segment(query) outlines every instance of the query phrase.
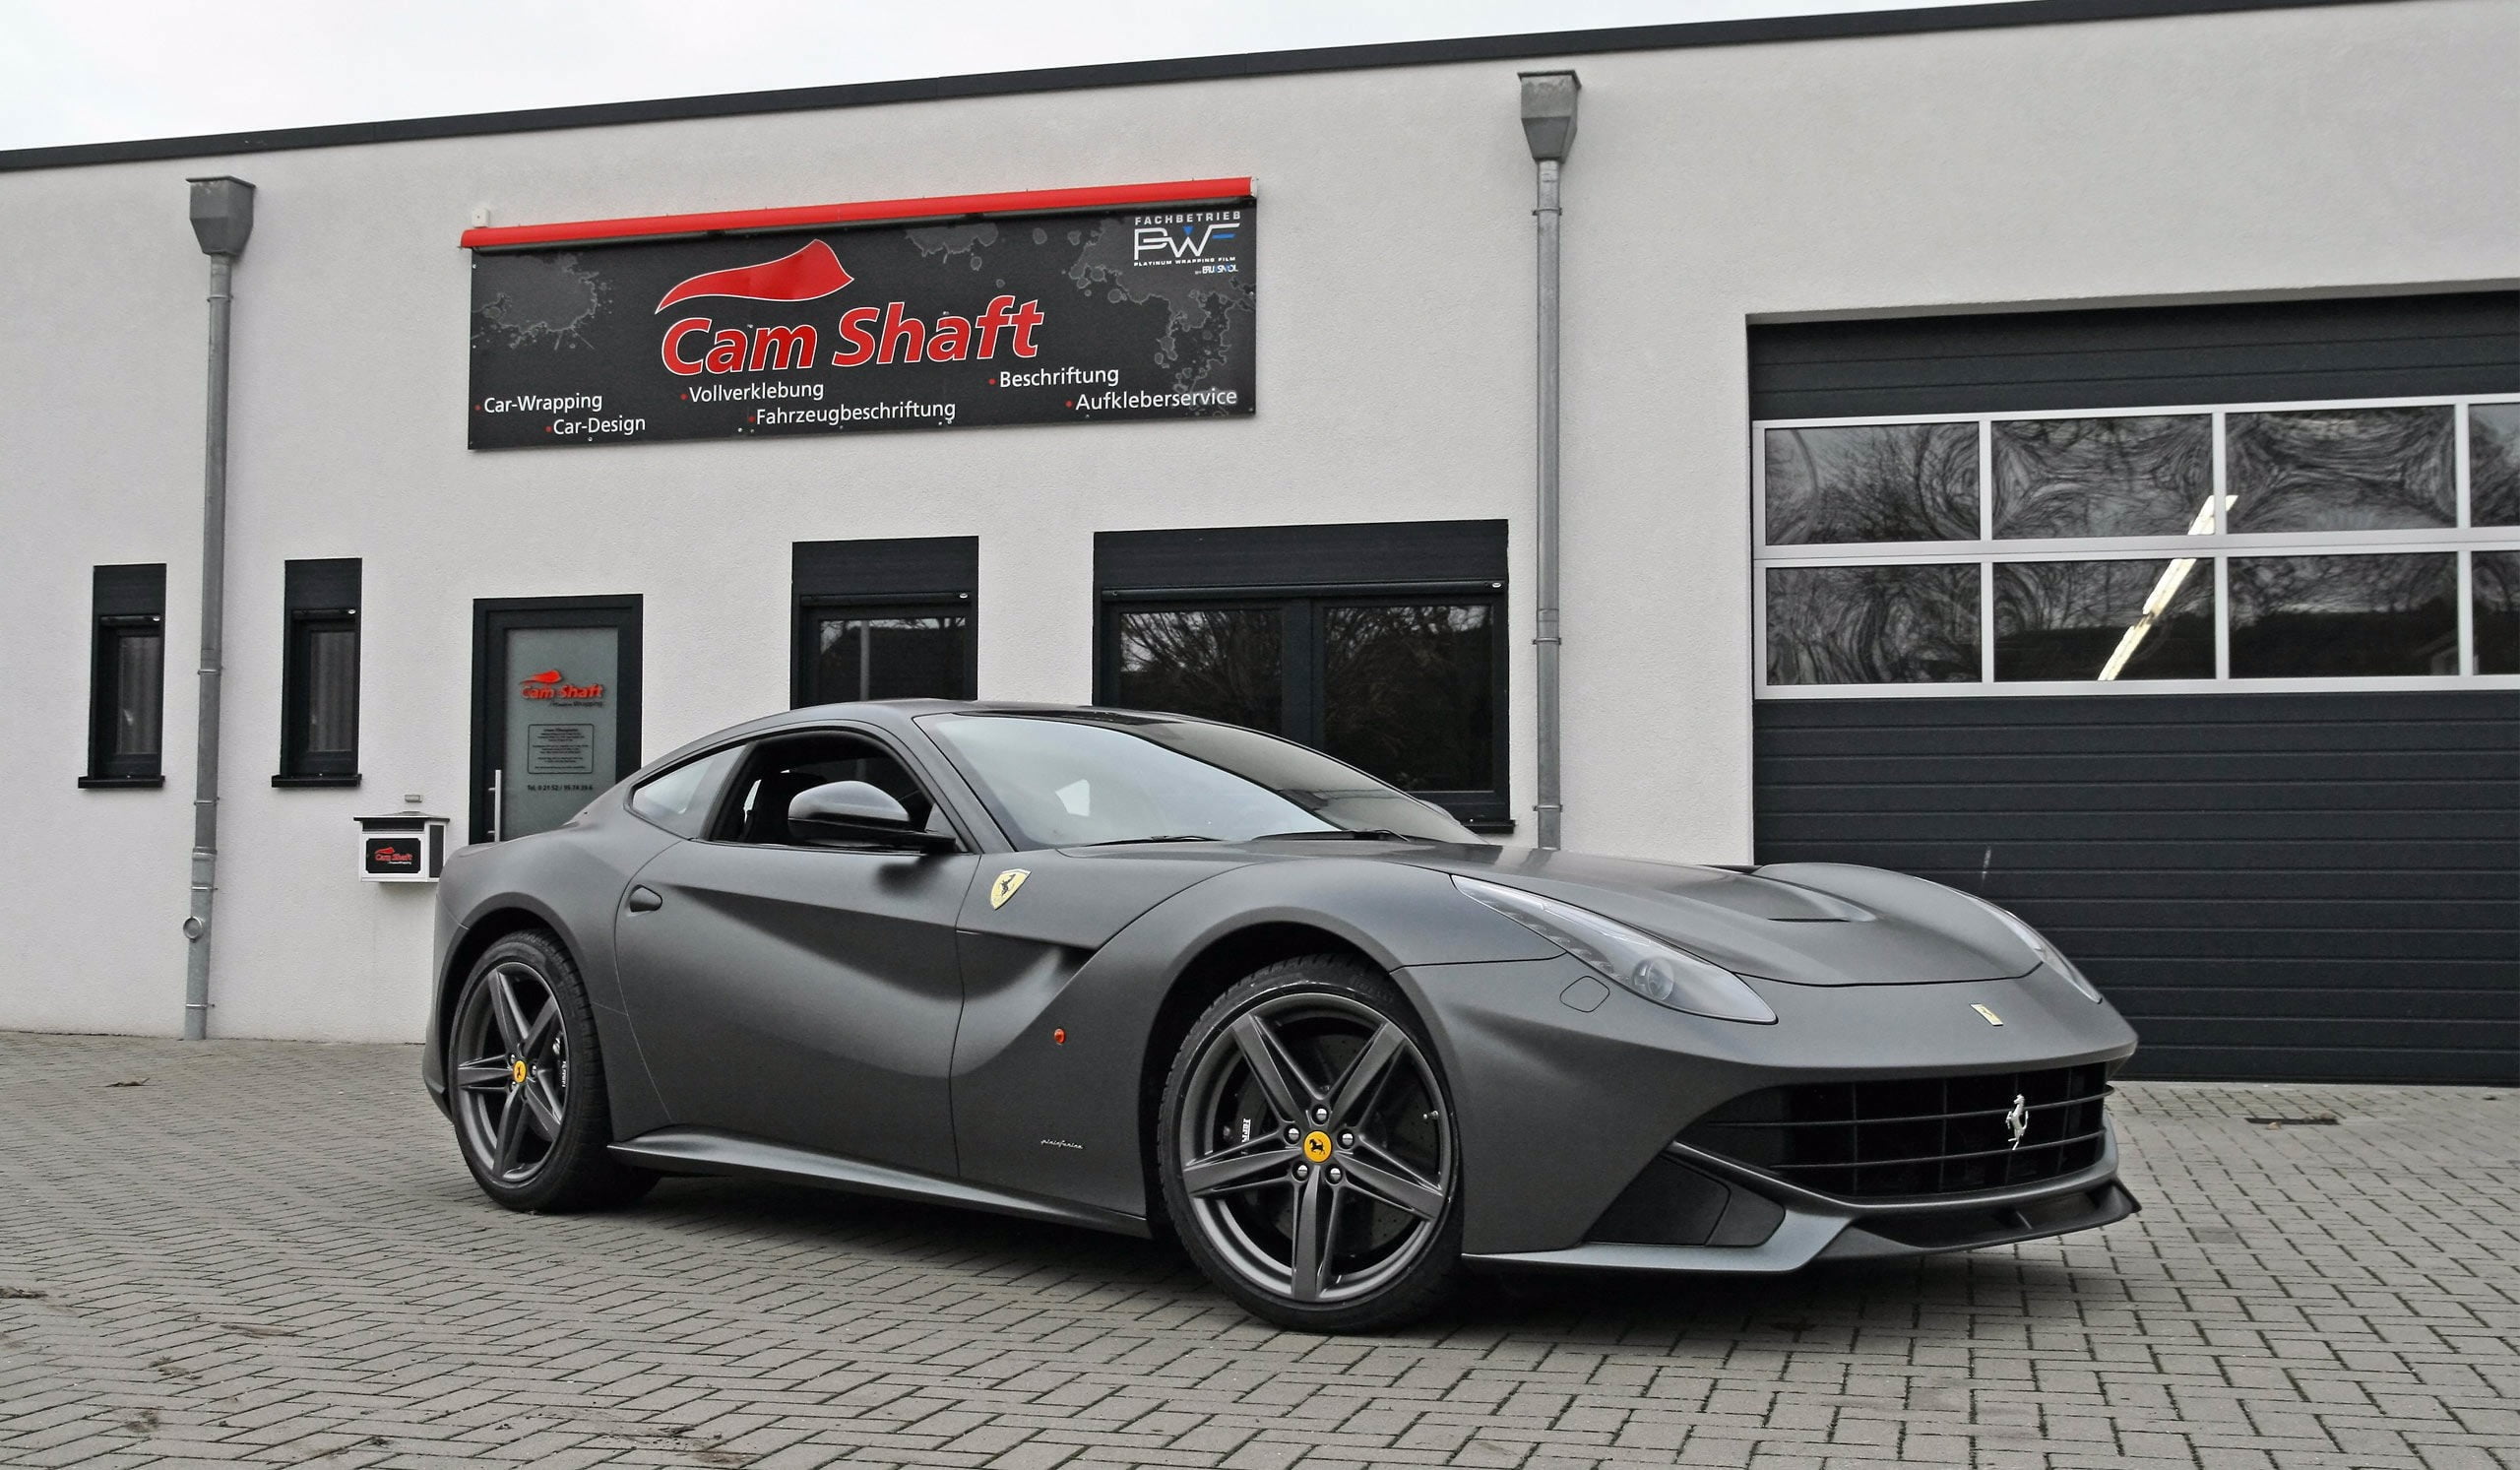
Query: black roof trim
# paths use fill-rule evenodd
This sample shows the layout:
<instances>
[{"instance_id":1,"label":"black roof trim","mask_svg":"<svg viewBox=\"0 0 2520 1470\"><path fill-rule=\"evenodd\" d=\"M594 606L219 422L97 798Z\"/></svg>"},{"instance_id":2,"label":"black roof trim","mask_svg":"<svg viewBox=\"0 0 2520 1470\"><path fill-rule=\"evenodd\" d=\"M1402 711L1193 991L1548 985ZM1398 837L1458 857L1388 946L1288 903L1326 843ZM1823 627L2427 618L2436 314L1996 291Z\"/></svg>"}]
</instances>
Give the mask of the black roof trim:
<instances>
[{"instance_id":1,"label":"black roof trim","mask_svg":"<svg viewBox=\"0 0 2520 1470\"><path fill-rule=\"evenodd\" d=\"M1940 7L1810 15L1373 44L1094 65L181 137L0 151L0 171L10 171L837 108L927 100L1365 69L1956 31L2375 3L2392 0L1993 0Z\"/></svg>"}]
</instances>

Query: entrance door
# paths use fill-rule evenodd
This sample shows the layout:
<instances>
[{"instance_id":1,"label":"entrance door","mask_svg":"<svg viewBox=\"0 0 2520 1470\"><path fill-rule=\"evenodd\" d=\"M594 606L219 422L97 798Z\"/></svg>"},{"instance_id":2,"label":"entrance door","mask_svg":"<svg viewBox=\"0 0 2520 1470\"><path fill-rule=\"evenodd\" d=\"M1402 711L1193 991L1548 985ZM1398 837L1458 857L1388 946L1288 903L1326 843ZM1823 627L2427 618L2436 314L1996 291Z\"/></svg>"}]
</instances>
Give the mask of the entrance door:
<instances>
[{"instance_id":1,"label":"entrance door","mask_svg":"<svg viewBox=\"0 0 2520 1470\"><path fill-rule=\"evenodd\" d=\"M640 598L629 598L476 600L475 610L472 836L474 841L506 840L559 827L598 794L640 767Z\"/></svg>"}]
</instances>

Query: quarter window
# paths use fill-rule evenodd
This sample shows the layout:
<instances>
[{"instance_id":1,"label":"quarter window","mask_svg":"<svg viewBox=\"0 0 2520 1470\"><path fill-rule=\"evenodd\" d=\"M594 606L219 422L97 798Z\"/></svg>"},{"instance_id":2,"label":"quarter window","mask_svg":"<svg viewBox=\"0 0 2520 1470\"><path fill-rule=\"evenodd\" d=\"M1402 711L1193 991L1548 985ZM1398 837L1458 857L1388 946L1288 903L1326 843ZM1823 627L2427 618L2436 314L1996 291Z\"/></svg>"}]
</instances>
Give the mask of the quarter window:
<instances>
[{"instance_id":1,"label":"quarter window","mask_svg":"<svg viewBox=\"0 0 2520 1470\"><path fill-rule=\"evenodd\" d=\"M161 786L164 653L164 564L94 567L92 607L92 661L89 760L81 786Z\"/></svg>"},{"instance_id":2,"label":"quarter window","mask_svg":"<svg viewBox=\"0 0 2520 1470\"><path fill-rule=\"evenodd\" d=\"M2512 587L2520 562L2520 402L2511 397L2268 405L1754 424L1763 697L1883 693L2134 691L2200 686L2335 688L2343 681L2507 679L2520 672Z\"/></svg>"}]
</instances>

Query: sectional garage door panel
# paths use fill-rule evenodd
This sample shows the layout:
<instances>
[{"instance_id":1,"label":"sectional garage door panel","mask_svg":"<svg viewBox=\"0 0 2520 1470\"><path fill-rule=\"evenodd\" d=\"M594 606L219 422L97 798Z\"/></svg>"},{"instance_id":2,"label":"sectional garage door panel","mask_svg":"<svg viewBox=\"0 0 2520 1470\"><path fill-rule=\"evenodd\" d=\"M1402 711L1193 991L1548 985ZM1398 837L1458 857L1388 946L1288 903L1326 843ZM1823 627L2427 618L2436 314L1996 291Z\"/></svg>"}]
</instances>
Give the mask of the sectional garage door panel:
<instances>
[{"instance_id":1,"label":"sectional garage door panel","mask_svg":"<svg viewBox=\"0 0 2520 1470\"><path fill-rule=\"evenodd\" d=\"M1750 395L1753 419L2079 409L2508 392L2520 376L2520 292L2494 291L2297 302L2235 303L2143 310L2110 309L1758 326L1750 337Z\"/></svg>"},{"instance_id":2,"label":"sectional garage door panel","mask_svg":"<svg viewBox=\"0 0 2520 1470\"><path fill-rule=\"evenodd\" d=\"M2076 956L2145 1036L2134 1075L2504 1083L2520 1081L2520 692L2410 691L2037 698L1766 701L1756 707L1757 844L1759 861L1850 861L1921 873L2013 907Z\"/></svg>"}]
</instances>

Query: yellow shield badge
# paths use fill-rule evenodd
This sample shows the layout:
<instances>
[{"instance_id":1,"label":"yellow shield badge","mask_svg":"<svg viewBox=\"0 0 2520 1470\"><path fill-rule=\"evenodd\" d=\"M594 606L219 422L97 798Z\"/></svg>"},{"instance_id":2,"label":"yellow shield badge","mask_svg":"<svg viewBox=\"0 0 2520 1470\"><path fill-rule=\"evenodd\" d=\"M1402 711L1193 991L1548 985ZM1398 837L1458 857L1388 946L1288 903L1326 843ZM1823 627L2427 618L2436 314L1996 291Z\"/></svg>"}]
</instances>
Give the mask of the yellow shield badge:
<instances>
[{"instance_id":1,"label":"yellow shield badge","mask_svg":"<svg viewBox=\"0 0 2520 1470\"><path fill-rule=\"evenodd\" d=\"M992 885L989 902L992 909L1002 908L1021 887L1029 875L1029 870L1017 868L1003 871L996 877Z\"/></svg>"}]
</instances>

